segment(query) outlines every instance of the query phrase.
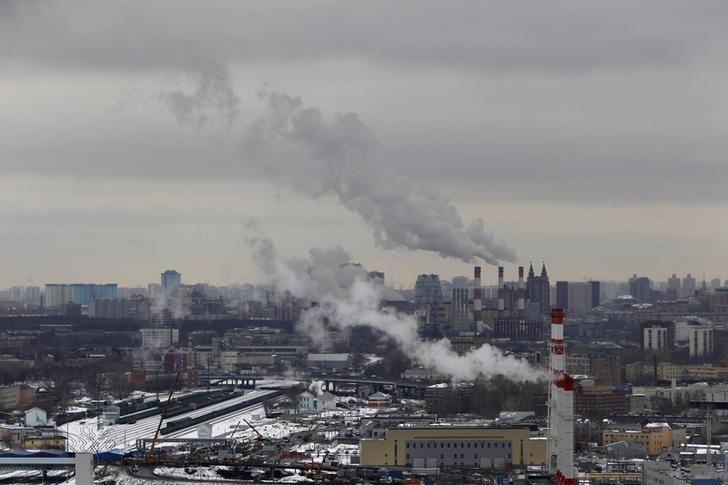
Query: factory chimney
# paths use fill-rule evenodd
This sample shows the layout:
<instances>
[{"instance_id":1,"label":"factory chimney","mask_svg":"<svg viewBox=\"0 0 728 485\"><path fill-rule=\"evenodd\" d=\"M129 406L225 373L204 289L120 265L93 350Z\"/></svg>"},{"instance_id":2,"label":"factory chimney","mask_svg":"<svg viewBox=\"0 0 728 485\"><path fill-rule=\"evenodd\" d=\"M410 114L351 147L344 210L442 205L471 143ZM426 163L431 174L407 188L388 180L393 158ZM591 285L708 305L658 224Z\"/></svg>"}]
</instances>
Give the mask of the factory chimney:
<instances>
[{"instance_id":1,"label":"factory chimney","mask_svg":"<svg viewBox=\"0 0 728 485\"><path fill-rule=\"evenodd\" d=\"M525 297L524 274L524 267L519 265L518 270L518 285L517 316L520 320L525 318Z\"/></svg>"},{"instance_id":2,"label":"factory chimney","mask_svg":"<svg viewBox=\"0 0 728 485\"><path fill-rule=\"evenodd\" d=\"M475 331L480 330L482 326L482 301L481 266L474 266L474 282L473 305L473 316L475 324Z\"/></svg>"},{"instance_id":3,"label":"factory chimney","mask_svg":"<svg viewBox=\"0 0 728 485\"><path fill-rule=\"evenodd\" d=\"M574 466L574 379L565 372L565 351L563 326L564 312L562 308L552 308L551 313L551 341L550 364L551 376L549 406L549 426L550 430L549 451L549 464L554 474L554 480L557 485L576 485Z\"/></svg>"},{"instance_id":4,"label":"factory chimney","mask_svg":"<svg viewBox=\"0 0 728 485\"><path fill-rule=\"evenodd\" d=\"M498 268L498 318L505 318L505 305L504 282L504 269L501 265Z\"/></svg>"}]
</instances>

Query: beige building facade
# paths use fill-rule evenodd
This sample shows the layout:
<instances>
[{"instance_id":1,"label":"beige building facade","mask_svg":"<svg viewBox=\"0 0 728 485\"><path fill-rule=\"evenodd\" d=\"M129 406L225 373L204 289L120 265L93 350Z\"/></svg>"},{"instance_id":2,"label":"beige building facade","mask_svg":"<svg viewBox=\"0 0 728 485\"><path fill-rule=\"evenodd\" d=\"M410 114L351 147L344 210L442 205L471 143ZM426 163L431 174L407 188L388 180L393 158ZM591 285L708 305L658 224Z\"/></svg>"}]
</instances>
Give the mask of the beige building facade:
<instances>
[{"instance_id":1,"label":"beige building facade","mask_svg":"<svg viewBox=\"0 0 728 485\"><path fill-rule=\"evenodd\" d=\"M370 466L407 466L417 468L436 468L457 466L473 469L502 469L509 465L538 465L545 464L547 451L547 439L543 437L533 437L527 428L509 427L487 427L475 425L437 425L412 426L404 425L388 429L383 439L361 439L360 444L361 465Z\"/></svg>"}]
</instances>

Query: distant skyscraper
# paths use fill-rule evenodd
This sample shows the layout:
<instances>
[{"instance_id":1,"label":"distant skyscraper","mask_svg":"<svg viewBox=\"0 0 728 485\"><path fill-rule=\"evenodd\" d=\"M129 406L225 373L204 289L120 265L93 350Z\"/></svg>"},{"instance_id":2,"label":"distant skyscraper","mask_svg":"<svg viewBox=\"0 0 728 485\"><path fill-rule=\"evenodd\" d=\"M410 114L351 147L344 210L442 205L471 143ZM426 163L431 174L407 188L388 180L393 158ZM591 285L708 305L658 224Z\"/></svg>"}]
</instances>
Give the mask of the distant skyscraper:
<instances>
[{"instance_id":1,"label":"distant skyscraper","mask_svg":"<svg viewBox=\"0 0 728 485\"><path fill-rule=\"evenodd\" d=\"M547 272L544 264L543 264L540 276L535 276L532 265L530 266L526 285L526 299L532 302L538 303L539 307L539 315L544 316L549 315L551 305L550 302L550 289L551 289Z\"/></svg>"},{"instance_id":2,"label":"distant skyscraper","mask_svg":"<svg viewBox=\"0 0 728 485\"><path fill-rule=\"evenodd\" d=\"M720 278L715 278L711 280L710 285L710 289L713 290L720 287L721 286L721 282Z\"/></svg>"},{"instance_id":3,"label":"distant skyscraper","mask_svg":"<svg viewBox=\"0 0 728 485\"><path fill-rule=\"evenodd\" d=\"M161 274L161 287L163 295L167 298L176 297L179 289L181 285L181 274L175 270L167 270Z\"/></svg>"},{"instance_id":4,"label":"distant skyscraper","mask_svg":"<svg viewBox=\"0 0 728 485\"><path fill-rule=\"evenodd\" d=\"M590 281L589 283L591 286L591 307L593 308L599 306L601 303L601 296L600 281Z\"/></svg>"},{"instance_id":5,"label":"distant skyscraper","mask_svg":"<svg viewBox=\"0 0 728 485\"><path fill-rule=\"evenodd\" d=\"M631 296L640 302L645 303L651 303L652 300L651 283L650 279L646 277L636 277L636 275L630 279L630 292Z\"/></svg>"},{"instance_id":6,"label":"distant skyscraper","mask_svg":"<svg viewBox=\"0 0 728 485\"><path fill-rule=\"evenodd\" d=\"M437 274L422 274L418 276L415 286L415 303L418 304L438 303L442 301L442 292L440 280Z\"/></svg>"},{"instance_id":7,"label":"distant skyscraper","mask_svg":"<svg viewBox=\"0 0 728 485\"><path fill-rule=\"evenodd\" d=\"M556 307L563 309L568 309L568 293L569 283L566 281L556 281Z\"/></svg>"},{"instance_id":8,"label":"distant skyscraper","mask_svg":"<svg viewBox=\"0 0 728 485\"><path fill-rule=\"evenodd\" d=\"M674 274L668 279L667 284L667 295L674 299L680 298L682 296L681 285L681 279Z\"/></svg>"},{"instance_id":9,"label":"distant skyscraper","mask_svg":"<svg viewBox=\"0 0 728 485\"><path fill-rule=\"evenodd\" d=\"M695 278L688 273L686 277L682 281L682 297L685 298L685 297L689 298L695 296L696 286L696 282Z\"/></svg>"}]
</instances>

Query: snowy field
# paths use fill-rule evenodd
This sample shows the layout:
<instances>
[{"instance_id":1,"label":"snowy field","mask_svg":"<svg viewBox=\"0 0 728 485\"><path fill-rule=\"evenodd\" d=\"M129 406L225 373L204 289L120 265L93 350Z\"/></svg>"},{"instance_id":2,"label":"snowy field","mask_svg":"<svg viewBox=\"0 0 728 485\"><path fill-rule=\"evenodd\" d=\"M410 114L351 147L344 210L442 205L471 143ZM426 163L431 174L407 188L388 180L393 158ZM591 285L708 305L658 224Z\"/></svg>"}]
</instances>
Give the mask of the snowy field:
<instances>
[{"instance_id":1,"label":"snowy field","mask_svg":"<svg viewBox=\"0 0 728 485\"><path fill-rule=\"evenodd\" d=\"M104 426L97 430L97 421L94 417L70 422L58 428L67 436L69 451L78 452L96 452L113 450L123 452L128 451L134 447L137 439L152 438L159 423L159 414L138 420L135 424L121 424ZM262 403L235 411L227 415L216 418L210 421L213 425L213 437L223 437L231 432L230 425L234 426L243 418L250 420L255 414L264 415ZM251 391L223 402L178 415L164 420L163 428L167 422L189 417L198 417L213 411L244 402L254 398L272 394L274 391ZM196 426L189 429L179 431L163 436L168 438L197 437Z\"/></svg>"}]
</instances>

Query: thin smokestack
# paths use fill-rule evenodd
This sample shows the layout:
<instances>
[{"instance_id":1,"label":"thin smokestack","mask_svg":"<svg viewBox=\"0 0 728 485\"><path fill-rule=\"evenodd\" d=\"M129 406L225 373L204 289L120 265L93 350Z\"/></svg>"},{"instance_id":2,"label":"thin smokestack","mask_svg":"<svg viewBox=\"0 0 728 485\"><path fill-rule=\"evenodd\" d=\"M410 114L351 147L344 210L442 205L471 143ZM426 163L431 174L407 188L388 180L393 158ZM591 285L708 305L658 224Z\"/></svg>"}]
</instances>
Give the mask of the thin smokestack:
<instances>
[{"instance_id":1,"label":"thin smokestack","mask_svg":"<svg viewBox=\"0 0 728 485\"><path fill-rule=\"evenodd\" d=\"M504 269L501 265L498 268L498 318L505 318L505 305L504 282Z\"/></svg>"},{"instance_id":2,"label":"thin smokestack","mask_svg":"<svg viewBox=\"0 0 728 485\"><path fill-rule=\"evenodd\" d=\"M525 299L524 276L524 267L519 265L518 270L518 278L519 276L518 285L518 290L517 313L517 317L521 319L525 318Z\"/></svg>"},{"instance_id":3,"label":"thin smokestack","mask_svg":"<svg viewBox=\"0 0 728 485\"><path fill-rule=\"evenodd\" d=\"M549 426L551 435L549 457L550 464L552 455L556 455L556 470L554 470L554 481L560 485L576 485L574 461L574 379L565 372L565 352L563 324L564 314L563 309L555 308L551 310L551 342L550 365L552 376L550 388L549 417Z\"/></svg>"},{"instance_id":4,"label":"thin smokestack","mask_svg":"<svg viewBox=\"0 0 728 485\"><path fill-rule=\"evenodd\" d=\"M481 266L474 266L474 282L473 307L473 313L475 324L475 329L478 331L482 323L482 293L481 286L482 288L481 279Z\"/></svg>"}]
</instances>

